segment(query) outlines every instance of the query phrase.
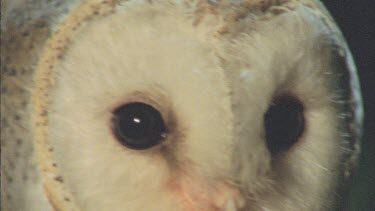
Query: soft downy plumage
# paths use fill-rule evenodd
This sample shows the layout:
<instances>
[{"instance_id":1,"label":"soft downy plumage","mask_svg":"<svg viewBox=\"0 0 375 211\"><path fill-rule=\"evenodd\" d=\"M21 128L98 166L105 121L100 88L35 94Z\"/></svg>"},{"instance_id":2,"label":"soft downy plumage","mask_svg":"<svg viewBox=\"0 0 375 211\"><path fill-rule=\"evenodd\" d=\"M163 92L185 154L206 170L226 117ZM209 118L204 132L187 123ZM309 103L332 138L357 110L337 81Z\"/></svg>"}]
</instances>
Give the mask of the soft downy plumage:
<instances>
[{"instance_id":1,"label":"soft downy plumage","mask_svg":"<svg viewBox=\"0 0 375 211\"><path fill-rule=\"evenodd\" d=\"M25 65L37 71L27 76L34 77L34 83L29 85L32 107L22 120L32 131L40 179L32 187L6 188L9 193L26 192L35 186L36 194L24 195L23 205L14 205L10 200L4 206L34 207L43 206L63 210L308 210L327 210L336 206L344 199L343 184L347 183L358 150L357 145L361 118L360 101L354 65L346 45L337 28L321 4L316 1L117 1L104 0L60 5L54 11L60 15L47 23L47 29L54 28L50 36L46 31L44 36L48 41L40 41L36 55L38 62L25 60ZM134 150L120 144L112 130L111 123L115 108L134 102L141 102L152 106L160 113L167 128L166 138L159 145L143 150ZM276 97L291 96L303 104L305 124L303 133L292 147L277 153L271 152L267 146L264 116ZM11 106L18 94L6 94L6 100ZM18 173L6 164L2 167L10 176ZM16 58L15 53L8 52L11 58ZM7 152L7 159L12 159L12 154ZM41 197L43 202L32 200ZM13 133L3 135L10 138ZM10 109L4 104L7 113Z\"/></svg>"}]
</instances>

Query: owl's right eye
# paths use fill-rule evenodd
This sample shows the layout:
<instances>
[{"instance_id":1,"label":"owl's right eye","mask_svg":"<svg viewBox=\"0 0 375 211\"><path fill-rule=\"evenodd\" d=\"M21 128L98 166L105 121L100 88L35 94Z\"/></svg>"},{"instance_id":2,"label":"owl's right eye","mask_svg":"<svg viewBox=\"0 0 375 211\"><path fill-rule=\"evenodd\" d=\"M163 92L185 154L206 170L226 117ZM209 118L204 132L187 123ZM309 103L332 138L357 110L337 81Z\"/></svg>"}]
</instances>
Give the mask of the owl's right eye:
<instances>
[{"instance_id":1,"label":"owl's right eye","mask_svg":"<svg viewBox=\"0 0 375 211\"><path fill-rule=\"evenodd\" d=\"M147 104L138 102L126 104L118 108L113 112L112 125L112 130L119 142L125 146L129 148L138 150L147 149L157 145L165 138L166 134L166 126L162 117L159 111L153 107Z\"/></svg>"}]
</instances>

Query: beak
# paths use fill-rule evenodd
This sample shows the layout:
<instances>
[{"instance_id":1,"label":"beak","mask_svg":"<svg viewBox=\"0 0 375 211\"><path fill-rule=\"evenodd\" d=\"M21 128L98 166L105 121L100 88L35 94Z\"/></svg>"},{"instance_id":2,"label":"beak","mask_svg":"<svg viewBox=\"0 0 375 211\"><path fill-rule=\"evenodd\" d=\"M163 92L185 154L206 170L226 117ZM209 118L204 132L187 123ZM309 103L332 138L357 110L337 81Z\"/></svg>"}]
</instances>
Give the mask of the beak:
<instances>
[{"instance_id":1,"label":"beak","mask_svg":"<svg viewBox=\"0 0 375 211\"><path fill-rule=\"evenodd\" d=\"M185 211L237 211L242 210L246 206L246 202L245 198L239 190L239 189L229 184L222 181L216 181L202 182L195 178L194 179L184 176L184 178L178 178L177 180L171 181L169 188L173 195L178 198L178 201L182 202Z\"/></svg>"}]
</instances>

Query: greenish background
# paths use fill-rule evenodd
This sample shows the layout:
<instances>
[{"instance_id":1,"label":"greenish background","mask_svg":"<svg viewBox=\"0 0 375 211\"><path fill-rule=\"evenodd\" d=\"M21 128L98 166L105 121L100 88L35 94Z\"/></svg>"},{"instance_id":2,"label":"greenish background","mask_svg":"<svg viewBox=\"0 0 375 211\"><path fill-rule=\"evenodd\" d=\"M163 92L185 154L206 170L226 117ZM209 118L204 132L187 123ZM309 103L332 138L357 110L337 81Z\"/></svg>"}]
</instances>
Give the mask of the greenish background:
<instances>
[{"instance_id":1,"label":"greenish background","mask_svg":"<svg viewBox=\"0 0 375 211\"><path fill-rule=\"evenodd\" d=\"M364 133L361 146L362 150L358 170L355 175L349 203L350 211L375 211L375 67L374 63L375 59L375 0L334 0L330 1L326 0L321 2L323 2L334 18L341 29L349 45L357 65L361 86L364 105L365 116L364 123Z\"/></svg>"}]
</instances>

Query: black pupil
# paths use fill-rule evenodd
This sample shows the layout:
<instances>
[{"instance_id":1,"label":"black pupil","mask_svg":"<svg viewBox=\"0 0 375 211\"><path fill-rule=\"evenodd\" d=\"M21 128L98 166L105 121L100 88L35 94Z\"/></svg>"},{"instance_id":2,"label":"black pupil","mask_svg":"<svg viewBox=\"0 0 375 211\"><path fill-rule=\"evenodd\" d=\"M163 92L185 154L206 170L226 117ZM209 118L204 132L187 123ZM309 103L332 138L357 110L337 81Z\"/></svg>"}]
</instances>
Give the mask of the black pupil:
<instances>
[{"instance_id":1,"label":"black pupil","mask_svg":"<svg viewBox=\"0 0 375 211\"><path fill-rule=\"evenodd\" d=\"M304 130L305 125L304 110L302 103L297 99L291 96L282 96L275 98L265 115L265 125L267 145L271 153L276 153L287 150L290 148L298 141Z\"/></svg>"},{"instance_id":2,"label":"black pupil","mask_svg":"<svg viewBox=\"0 0 375 211\"><path fill-rule=\"evenodd\" d=\"M113 112L113 126L112 130L119 141L121 143L127 147L134 149L146 149L154 146L160 143L164 137L166 132L166 128L162 117L158 110L151 106L147 104L138 102L133 102L120 107Z\"/></svg>"}]
</instances>

